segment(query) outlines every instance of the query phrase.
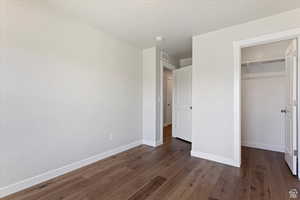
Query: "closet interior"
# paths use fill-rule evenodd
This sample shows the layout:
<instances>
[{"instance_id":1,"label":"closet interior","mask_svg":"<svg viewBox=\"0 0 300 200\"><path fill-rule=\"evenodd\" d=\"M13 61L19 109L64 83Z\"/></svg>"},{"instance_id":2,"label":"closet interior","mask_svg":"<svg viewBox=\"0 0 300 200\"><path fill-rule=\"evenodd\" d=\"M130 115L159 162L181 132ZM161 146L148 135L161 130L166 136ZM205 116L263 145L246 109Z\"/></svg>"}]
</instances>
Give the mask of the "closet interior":
<instances>
[{"instance_id":1,"label":"closet interior","mask_svg":"<svg viewBox=\"0 0 300 200\"><path fill-rule=\"evenodd\" d=\"M245 146L262 149L274 151L284 152L285 144L285 125L284 127L285 117L281 110L284 109L287 103L287 85L288 83L286 67L286 61L285 57L287 48L291 44L292 40L287 40L274 43L250 47L242 49L242 65L241 69L242 75L242 99L242 145Z\"/></svg>"}]
</instances>

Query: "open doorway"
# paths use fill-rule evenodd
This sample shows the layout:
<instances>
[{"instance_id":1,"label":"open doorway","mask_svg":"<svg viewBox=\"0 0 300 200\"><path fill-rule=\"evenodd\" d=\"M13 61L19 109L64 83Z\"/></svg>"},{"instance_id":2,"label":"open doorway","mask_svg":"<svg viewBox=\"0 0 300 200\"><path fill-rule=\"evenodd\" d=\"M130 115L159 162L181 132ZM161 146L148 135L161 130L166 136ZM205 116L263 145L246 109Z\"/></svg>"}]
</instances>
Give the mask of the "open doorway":
<instances>
[{"instance_id":1,"label":"open doorway","mask_svg":"<svg viewBox=\"0 0 300 200\"><path fill-rule=\"evenodd\" d=\"M161 122L160 131L161 138L163 138L163 143L169 142L174 138L191 143L192 139L192 58L186 58L180 59L180 63L179 67L172 67L163 59L161 59L160 70L160 90L161 94L160 99L161 104L160 111L160 118Z\"/></svg>"},{"instance_id":2,"label":"open doorway","mask_svg":"<svg viewBox=\"0 0 300 200\"><path fill-rule=\"evenodd\" d=\"M163 106L163 127L164 125L163 132L163 142L165 143L171 140L172 138L172 117L173 97L173 74L172 70L169 69L164 67L163 70Z\"/></svg>"},{"instance_id":3,"label":"open doorway","mask_svg":"<svg viewBox=\"0 0 300 200\"><path fill-rule=\"evenodd\" d=\"M297 117L298 87L297 67L298 63L297 59L298 53L297 47L298 42L296 37L291 39L285 40L241 48L241 63L240 67L241 77L241 97L241 144L244 148L252 148L279 152L293 175L297 175L297 159L298 155L297 150L298 143L297 139L298 125Z\"/></svg>"}]
</instances>

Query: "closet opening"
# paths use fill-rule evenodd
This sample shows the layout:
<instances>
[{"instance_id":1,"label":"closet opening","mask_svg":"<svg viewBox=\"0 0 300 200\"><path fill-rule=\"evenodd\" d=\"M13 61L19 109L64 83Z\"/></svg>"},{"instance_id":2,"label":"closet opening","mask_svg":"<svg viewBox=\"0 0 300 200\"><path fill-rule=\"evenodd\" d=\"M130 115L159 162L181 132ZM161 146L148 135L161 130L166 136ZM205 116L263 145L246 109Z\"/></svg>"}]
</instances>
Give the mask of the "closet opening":
<instances>
[{"instance_id":1,"label":"closet opening","mask_svg":"<svg viewBox=\"0 0 300 200\"><path fill-rule=\"evenodd\" d=\"M242 158L246 156L246 152L253 151L277 152L278 157L282 158L282 162L285 162L293 175L297 175L297 165L298 123L298 113L297 109L298 95L298 43L297 39L290 39L254 46L246 47L241 49L241 80L240 84L241 106L241 141L242 149L241 154Z\"/></svg>"}]
</instances>

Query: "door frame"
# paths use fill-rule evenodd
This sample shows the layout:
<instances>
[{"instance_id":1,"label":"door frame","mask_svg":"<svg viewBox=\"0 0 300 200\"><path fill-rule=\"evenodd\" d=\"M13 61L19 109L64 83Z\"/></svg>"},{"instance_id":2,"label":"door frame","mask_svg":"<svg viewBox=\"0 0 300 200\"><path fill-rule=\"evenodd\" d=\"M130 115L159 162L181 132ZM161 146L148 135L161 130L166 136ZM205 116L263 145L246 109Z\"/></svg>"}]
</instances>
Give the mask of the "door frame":
<instances>
[{"instance_id":1,"label":"door frame","mask_svg":"<svg viewBox=\"0 0 300 200\"><path fill-rule=\"evenodd\" d=\"M269 34L247 39L233 42L234 69L234 110L233 108L234 116L234 164L237 168L241 166L241 49L247 47L270 43L285 40L293 39L297 39L298 43L298 49L299 49L300 45L300 28L296 28L298 29L294 29L286 31ZM298 105L300 105L300 78L298 78L298 92L297 96L298 100ZM300 106L297 106L297 128L300 124L299 120ZM300 51L298 50L298 68L300 65ZM300 137L297 137L297 146L300 147ZM298 178L300 179L300 167L298 167ZM298 77L300 77L300 70L298 70ZM298 151L298 159L300 156L300 151ZM298 160L298 166L299 166L299 158Z\"/></svg>"},{"instance_id":2,"label":"door frame","mask_svg":"<svg viewBox=\"0 0 300 200\"><path fill-rule=\"evenodd\" d=\"M164 143L163 137L164 123L164 103L163 90L164 72L163 74L164 68L165 68L171 71L172 72L172 76L174 76L174 72L175 68L166 66L164 61L161 59L161 55L162 51L160 49L159 69L159 92L160 96L159 98L160 106L159 111L160 109L159 115L160 119L159 128L159 133L160 137L159 137L161 141L160 142L158 145L160 145ZM172 124L173 122L173 109L172 110ZM172 105L173 103L173 98L172 100ZM173 96L173 91L172 94ZM171 106L173 107L173 105ZM174 79L173 80L174 82Z\"/></svg>"}]
</instances>

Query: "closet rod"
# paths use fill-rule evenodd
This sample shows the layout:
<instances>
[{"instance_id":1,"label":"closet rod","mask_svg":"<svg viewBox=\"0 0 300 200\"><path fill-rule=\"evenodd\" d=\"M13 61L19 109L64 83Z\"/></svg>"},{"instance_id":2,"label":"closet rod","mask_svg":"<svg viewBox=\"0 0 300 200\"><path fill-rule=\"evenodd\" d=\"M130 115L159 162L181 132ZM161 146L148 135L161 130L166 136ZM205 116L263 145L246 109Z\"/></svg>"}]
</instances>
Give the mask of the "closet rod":
<instances>
[{"instance_id":1,"label":"closet rod","mask_svg":"<svg viewBox=\"0 0 300 200\"><path fill-rule=\"evenodd\" d=\"M285 62L285 58L277 58L273 59L263 60L249 61L245 63L242 63L242 67L243 65L244 67L250 64L265 64L277 62Z\"/></svg>"}]
</instances>

